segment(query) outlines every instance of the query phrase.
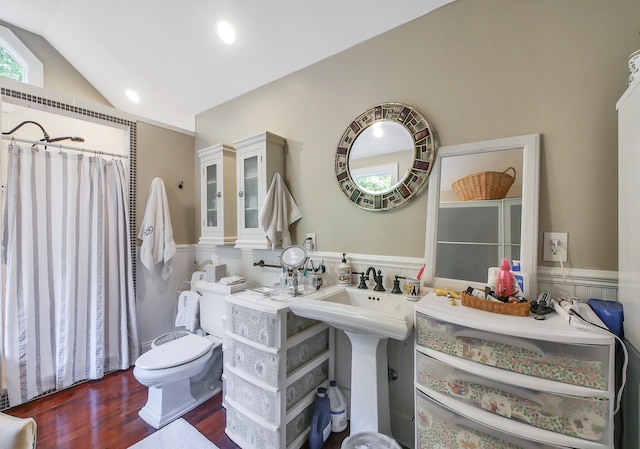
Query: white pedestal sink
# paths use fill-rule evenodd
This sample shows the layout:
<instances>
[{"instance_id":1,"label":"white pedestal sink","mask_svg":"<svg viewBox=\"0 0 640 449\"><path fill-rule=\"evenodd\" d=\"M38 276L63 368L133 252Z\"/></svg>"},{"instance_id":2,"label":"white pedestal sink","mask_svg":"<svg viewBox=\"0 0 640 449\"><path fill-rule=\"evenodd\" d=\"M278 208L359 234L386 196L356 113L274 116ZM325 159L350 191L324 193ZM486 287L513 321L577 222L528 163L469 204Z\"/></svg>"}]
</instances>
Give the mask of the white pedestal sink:
<instances>
[{"instance_id":1,"label":"white pedestal sink","mask_svg":"<svg viewBox=\"0 0 640 449\"><path fill-rule=\"evenodd\" d=\"M387 354L387 338L403 340L409 336L413 325L413 303L407 300L405 296L362 289L334 286L305 296L294 298L289 305L294 314L305 317L319 320L344 331L351 341L352 349L351 404L351 415L350 432L353 434L366 431L372 431L391 435L389 407Z\"/></svg>"}]
</instances>

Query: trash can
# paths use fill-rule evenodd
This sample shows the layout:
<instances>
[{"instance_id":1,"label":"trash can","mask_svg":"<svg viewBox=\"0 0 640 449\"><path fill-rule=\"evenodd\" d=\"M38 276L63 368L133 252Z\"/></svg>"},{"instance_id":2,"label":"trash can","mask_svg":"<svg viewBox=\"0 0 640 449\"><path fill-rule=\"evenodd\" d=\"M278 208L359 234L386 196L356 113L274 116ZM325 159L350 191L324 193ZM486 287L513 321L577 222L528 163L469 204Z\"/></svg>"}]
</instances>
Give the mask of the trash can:
<instances>
[{"instance_id":1,"label":"trash can","mask_svg":"<svg viewBox=\"0 0 640 449\"><path fill-rule=\"evenodd\" d=\"M363 432L351 435L342 441L341 449L402 449L400 445L393 439L386 435L375 432Z\"/></svg>"}]
</instances>

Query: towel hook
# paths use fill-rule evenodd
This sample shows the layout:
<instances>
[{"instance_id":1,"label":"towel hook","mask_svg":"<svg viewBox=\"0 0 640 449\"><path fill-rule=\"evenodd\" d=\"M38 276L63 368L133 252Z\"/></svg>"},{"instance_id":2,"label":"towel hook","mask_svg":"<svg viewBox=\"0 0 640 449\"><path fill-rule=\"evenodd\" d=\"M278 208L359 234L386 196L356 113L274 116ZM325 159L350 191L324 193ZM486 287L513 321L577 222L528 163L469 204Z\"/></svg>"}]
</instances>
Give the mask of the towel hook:
<instances>
[{"instance_id":1,"label":"towel hook","mask_svg":"<svg viewBox=\"0 0 640 449\"><path fill-rule=\"evenodd\" d=\"M178 187L180 190L183 189L184 185L184 182L181 180L178 186Z\"/></svg>"}]
</instances>

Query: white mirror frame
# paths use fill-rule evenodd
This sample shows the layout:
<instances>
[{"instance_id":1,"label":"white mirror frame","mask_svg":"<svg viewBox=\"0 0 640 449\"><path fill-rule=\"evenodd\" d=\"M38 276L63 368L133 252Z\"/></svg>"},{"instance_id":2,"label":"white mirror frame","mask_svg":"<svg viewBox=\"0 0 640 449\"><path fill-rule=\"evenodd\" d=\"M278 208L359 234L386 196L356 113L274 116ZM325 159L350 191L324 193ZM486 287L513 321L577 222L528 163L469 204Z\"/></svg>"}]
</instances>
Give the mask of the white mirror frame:
<instances>
[{"instance_id":1,"label":"white mirror frame","mask_svg":"<svg viewBox=\"0 0 640 449\"><path fill-rule=\"evenodd\" d=\"M426 264L424 274L425 282L427 286L454 288L460 290L465 289L469 286L483 287L483 285L465 280L439 278L435 278L437 239L437 228L440 199L440 192L442 159L449 157L492 152L519 148L523 148L522 193L522 216L520 258L522 271L527 272L529 276L529 294L537 291L537 264L539 197L540 147L540 134L532 134L459 145L440 147L429 180L426 235L425 242L425 252Z\"/></svg>"}]
</instances>

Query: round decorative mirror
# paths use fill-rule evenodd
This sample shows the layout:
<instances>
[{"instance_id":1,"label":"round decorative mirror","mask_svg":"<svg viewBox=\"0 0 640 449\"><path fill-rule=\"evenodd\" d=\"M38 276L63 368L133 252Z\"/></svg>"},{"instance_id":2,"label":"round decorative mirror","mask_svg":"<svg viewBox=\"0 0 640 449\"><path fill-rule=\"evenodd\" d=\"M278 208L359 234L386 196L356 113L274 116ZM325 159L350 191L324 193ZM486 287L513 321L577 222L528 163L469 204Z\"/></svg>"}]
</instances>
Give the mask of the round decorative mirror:
<instances>
[{"instance_id":1,"label":"round decorative mirror","mask_svg":"<svg viewBox=\"0 0 640 449\"><path fill-rule=\"evenodd\" d=\"M435 157L436 145L432 129L424 117L416 109L401 103L392 102L378 104L364 111L349 124L341 138L336 152L335 165L336 176L341 190L351 202L364 209L375 211L382 211L401 206L425 187Z\"/></svg>"}]
</instances>

